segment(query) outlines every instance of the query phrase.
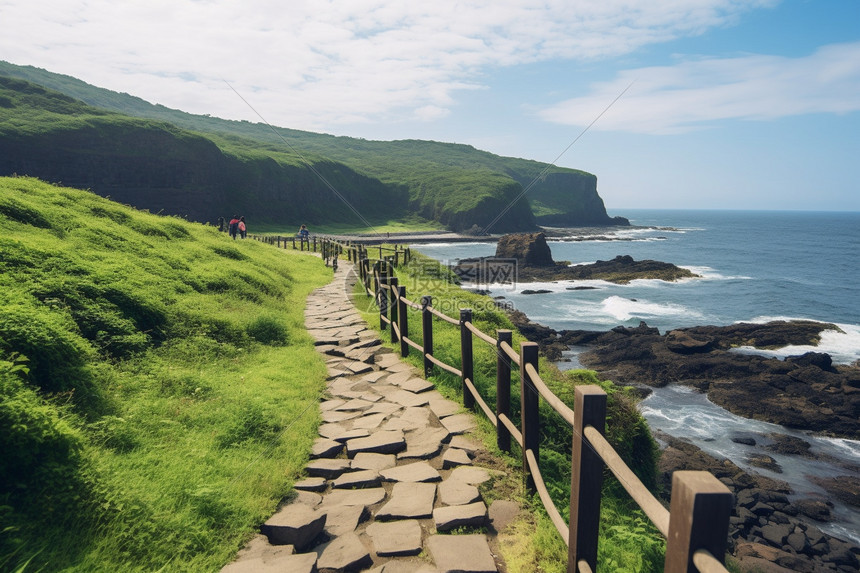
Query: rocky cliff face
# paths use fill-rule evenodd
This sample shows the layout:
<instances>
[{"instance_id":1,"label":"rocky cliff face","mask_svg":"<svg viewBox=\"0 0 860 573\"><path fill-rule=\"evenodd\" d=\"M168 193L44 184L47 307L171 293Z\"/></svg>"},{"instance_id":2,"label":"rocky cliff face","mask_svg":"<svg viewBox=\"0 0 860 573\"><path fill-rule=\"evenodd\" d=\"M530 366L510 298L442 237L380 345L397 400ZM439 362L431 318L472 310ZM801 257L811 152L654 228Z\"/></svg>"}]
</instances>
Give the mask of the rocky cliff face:
<instances>
[{"instance_id":1,"label":"rocky cliff face","mask_svg":"<svg viewBox=\"0 0 860 573\"><path fill-rule=\"evenodd\" d=\"M570 173L546 173L528 194L538 225L549 227L609 226L613 225L630 226L629 220L623 217L609 217L602 199L597 193L597 177L586 172ZM532 182L524 180L519 182L525 187Z\"/></svg>"}]
</instances>

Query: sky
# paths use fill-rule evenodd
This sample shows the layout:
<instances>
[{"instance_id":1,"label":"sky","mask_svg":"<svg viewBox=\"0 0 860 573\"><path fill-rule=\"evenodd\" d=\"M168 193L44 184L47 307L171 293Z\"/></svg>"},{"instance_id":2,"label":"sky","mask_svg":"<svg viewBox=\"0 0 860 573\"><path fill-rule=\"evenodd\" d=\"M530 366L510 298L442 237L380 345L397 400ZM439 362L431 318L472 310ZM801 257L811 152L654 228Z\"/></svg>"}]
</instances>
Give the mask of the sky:
<instances>
[{"instance_id":1,"label":"sky","mask_svg":"<svg viewBox=\"0 0 860 573\"><path fill-rule=\"evenodd\" d=\"M38 67L183 111L317 132L379 140L420 139L469 144L500 155L527 158L595 173L599 191L611 215L623 215L625 208L766 209L860 211L860 0L335 0L0 0L0 60Z\"/></svg>"}]
</instances>

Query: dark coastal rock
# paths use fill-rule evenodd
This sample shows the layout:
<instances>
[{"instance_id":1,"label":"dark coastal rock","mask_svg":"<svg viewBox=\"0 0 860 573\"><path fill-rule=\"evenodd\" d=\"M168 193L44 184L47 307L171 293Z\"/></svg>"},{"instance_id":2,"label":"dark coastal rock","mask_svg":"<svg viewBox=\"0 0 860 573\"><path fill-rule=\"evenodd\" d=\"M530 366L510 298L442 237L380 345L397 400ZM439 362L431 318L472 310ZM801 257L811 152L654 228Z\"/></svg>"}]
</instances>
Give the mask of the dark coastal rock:
<instances>
[{"instance_id":1,"label":"dark coastal rock","mask_svg":"<svg viewBox=\"0 0 860 573\"><path fill-rule=\"evenodd\" d=\"M569 280L602 280L622 284L638 279L656 279L670 281L698 276L690 271L668 263L650 260L635 261L630 255L621 255L610 261L598 261L592 264L571 266L566 262L554 261L544 233L507 234L498 240L495 258L461 259L453 270L462 281L474 282L509 282L515 279L523 282ZM510 267L516 260L516 274Z\"/></svg>"},{"instance_id":2,"label":"dark coastal rock","mask_svg":"<svg viewBox=\"0 0 860 573\"><path fill-rule=\"evenodd\" d=\"M860 477L857 475L847 475L829 478L817 477L811 477L812 481L818 484L830 494L849 505L860 508Z\"/></svg>"},{"instance_id":3,"label":"dark coastal rock","mask_svg":"<svg viewBox=\"0 0 860 573\"><path fill-rule=\"evenodd\" d=\"M777 453L788 455L797 455L807 457L814 457L810 452L811 444L803 439L783 434L773 433L767 436L774 442L764 447L768 450Z\"/></svg>"},{"instance_id":4,"label":"dark coastal rock","mask_svg":"<svg viewBox=\"0 0 860 573\"><path fill-rule=\"evenodd\" d=\"M744 445L751 446L755 446L757 442L755 438L751 436L747 435L737 435L731 437L732 442Z\"/></svg>"},{"instance_id":5,"label":"dark coastal rock","mask_svg":"<svg viewBox=\"0 0 860 573\"><path fill-rule=\"evenodd\" d=\"M753 453L747 456L747 460L750 465L773 471L777 473L782 473L782 469L775 459L765 454L757 453Z\"/></svg>"},{"instance_id":6,"label":"dark coastal rock","mask_svg":"<svg viewBox=\"0 0 860 573\"><path fill-rule=\"evenodd\" d=\"M540 267L554 267L556 264L552 257L551 251L546 241L546 234L542 233L512 234L503 236L498 240L495 255L498 258L516 259L522 265Z\"/></svg>"},{"instance_id":7,"label":"dark coastal rock","mask_svg":"<svg viewBox=\"0 0 860 573\"><path fill-rule=\"evenodd\" d=\"M643 329L614 329L610 332L591 336L577 344L589 346L589 350L579 356L580 362L621 384L645 384L658 387L671 383L682 383L705 391L713 402L741 416L763 420L789 427L856 439L860 438L860 392L854 392L849 382L860 375L860 367L839 365L829 371L812 364L825 365L827 361L817 356L801 361L783 361L776 358L731 351L734 346L781 347L786 345L815 344L820 338L820 333L836 326L804 321L778 321L762 325L741 324L722 327L697 327L672 331L665 335ZM777 443L774 450L802 454L802 445ZM557 339L568 343L563 331Z\"/></svg>"},{"instance_id":8,"label":"dark coastal rock","mask_svg":"<svg viewBox=\"0 0 860 573\"><path fill-rule=\"evenodd\" d=\"M824 533L806 520L826 521L830 519L830 506L822 500L803 499L790 503L787 495L791 489L783 482L745 472L729 460L720 460L703 452L694 445L657 431L656 436L667 446L662 450L659 464L664 500L669 501L672 472L680 470L709 471L726 485L734 495L735 505L730 519L729 546L734 556L743 566L764 572L801 571L809 572L826 571L855 571L860 547Z\"/></svg>"},{"instance_id":9,"label":"dark coastal rock","mask_svg":"<svg viewBox=\"0 0 860 573\"><path fill-rule=\"evenodd\" d=\"M526 289L522 291L521 290L521 294L527 295L540 294L549 294L553 292L551 290L541 289L534 290L530 289Z\"/></svg>"}]
</instances>

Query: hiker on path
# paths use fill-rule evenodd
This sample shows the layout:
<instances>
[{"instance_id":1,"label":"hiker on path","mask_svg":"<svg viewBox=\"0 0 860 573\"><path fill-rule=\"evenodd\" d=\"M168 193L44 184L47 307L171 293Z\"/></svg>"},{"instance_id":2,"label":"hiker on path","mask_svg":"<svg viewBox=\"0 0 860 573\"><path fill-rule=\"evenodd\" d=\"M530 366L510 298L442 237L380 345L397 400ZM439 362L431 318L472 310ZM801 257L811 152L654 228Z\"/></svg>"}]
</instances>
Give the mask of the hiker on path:
<instances>
[{"instance_id":1,"label":"hiker on path","mask_svg":"<svg viewBox=\"0 0 860 573\"><path fill-rule=\"evenodd\" d=\"M301 250L304 250L305 243L309 243L309 231L304 223L302 224L299 231L298 235L300 239Z\"/></svg>"},{"instance_id":2,"label":"hiker on path","mask_svg":"<svg viewBox=\"0 0 860 573\"><path fill-rule=\"evenodd\" d=\"M239 233L241 238L244 239L246 238L246 228L245 217L241 216L239 220L237 225Z\"/></svg>"},{"instance_id":3,"label":"hiker on path","mask_svg":"<svg viewBox=\"0 0 860 573\"><path fill-rule=\"evenodd\" d=\"M238 231L239 217L235 216L230 220L228 230L229 228L229 234L235 241Z\"/></svg>"}]
</instances>

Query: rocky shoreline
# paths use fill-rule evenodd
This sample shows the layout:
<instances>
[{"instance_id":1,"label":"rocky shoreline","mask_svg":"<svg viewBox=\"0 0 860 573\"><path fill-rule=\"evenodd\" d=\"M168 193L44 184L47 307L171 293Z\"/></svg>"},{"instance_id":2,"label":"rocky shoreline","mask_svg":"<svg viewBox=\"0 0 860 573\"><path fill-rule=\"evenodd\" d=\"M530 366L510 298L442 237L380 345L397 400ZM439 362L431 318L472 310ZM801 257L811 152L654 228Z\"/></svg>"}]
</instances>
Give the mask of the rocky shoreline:
<instances>
[{"instance_id":1,"label":"rocky shoreline","mask_svg":"<svg viewBox=\"0 0 860 573\"><path fill-rule=\"evenodd\" d=\"M740 324L724 327L708 326L674 330L664 335L642 323L636 329L620 326L608 331L557 331L529 320L523 312L513 311L508 314L522 334L538 344L549 360L558 361L570 346L588 349L578 356L581 364L618 383L638 388L644 397L654 388L676 383L692 386L728 410L745 417L767 420L784 426L855 439L860 435L860 365L834 366L828 355L814 352L784 360L731 351L737 345L774 348L788 345L815 344L823 330L837 327L809 321ZM673 470L704 470L712 473L732 490L736 503L730 526L731 553L747 568L767 573L829 571L857 571L860 564L860 547L822 532L818 527L832 520L832 502L818 498L788 500L792 489L784 482L746 472L727 459L717 460L691 443L663 434L655 435L663 445L660 466L665 493L669 491ZM814 479L831 497L860 510L860 467L844 465L846 476ZM788 436L771 435L768 447L772 452L811 457L809 442ZM762 453L750 464L773 469L774 459ZM756 436L736 436L733 441L755 444Z\"/></svg>"}]
</instances>

